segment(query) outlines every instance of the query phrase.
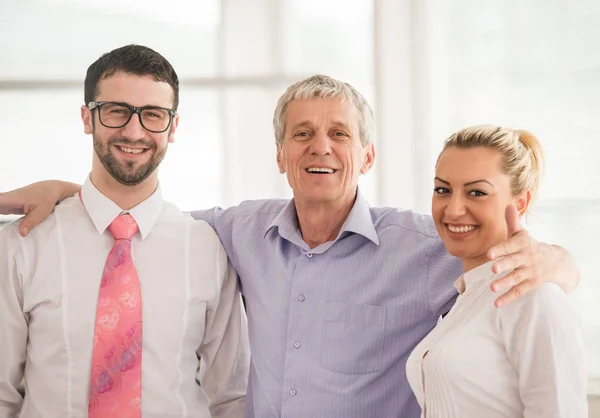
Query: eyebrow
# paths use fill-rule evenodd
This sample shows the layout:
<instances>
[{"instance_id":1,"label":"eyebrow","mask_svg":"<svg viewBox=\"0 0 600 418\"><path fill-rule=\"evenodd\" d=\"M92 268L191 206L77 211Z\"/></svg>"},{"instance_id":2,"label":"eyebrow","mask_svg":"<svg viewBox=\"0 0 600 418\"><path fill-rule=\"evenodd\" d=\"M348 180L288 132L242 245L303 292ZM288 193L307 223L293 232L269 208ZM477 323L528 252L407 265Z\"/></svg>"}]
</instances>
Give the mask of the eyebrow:
<instances>
[{"instance_id":1,"label":"eyebrow","mask_svg":"<svg viewBox=\"0 0 600 418\"><path fill-rule=\"evenodd\" d=\"M347 130L351 130L350 126L344 122L339 120L333 120L332 122L334 126L343 128Z\"/></svg>"},{"instance_id":2,"label":"eyebrow","mask_svg":"<svg viewBox=\"0 0 600 418\"><path fill-rule=\"evenodd\" d=\"M291 130L295 130L301 127L308 127L312 126L312 123L310 121L306 120L307 121L304 121L297 123L290 127Z\"/></svg>"},{"instance_id":3,"label":"eyebrow","mask_svg":"<svg viewBox=\"0 0 600 418\"><path fill-rule=\"evenodd\" d=\"M464 182L464 186L469 186L481 182L489 184L491 187L495 188L493 184L486 180L482 179L473 181L465 183ZM445 184L449 185L450 183L438 177L435 177L435 181L436 180Z\"/></svg>"}]
</instances>

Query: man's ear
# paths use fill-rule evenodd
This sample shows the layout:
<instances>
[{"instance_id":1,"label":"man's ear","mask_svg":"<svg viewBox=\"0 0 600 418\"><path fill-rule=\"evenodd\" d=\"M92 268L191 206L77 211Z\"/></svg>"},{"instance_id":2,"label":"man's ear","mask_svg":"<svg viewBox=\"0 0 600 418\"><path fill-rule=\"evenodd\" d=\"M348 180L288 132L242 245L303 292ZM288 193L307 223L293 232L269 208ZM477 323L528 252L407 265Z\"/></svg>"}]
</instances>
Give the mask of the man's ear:
<instances>
[{"instance_id":1,"label":"man's ear","mask_svg":"<svg viewBox=\"0 0 600 418\"><path fill-rule=\"evenodd\" d=\"M168 140L169 143L173 143L175 140L174 138L175 132L178 126L179 119L179 115L177 113L173 118L170 129Z\"/></svg>"},{"instance_id":2,"label":"man's ear","mask_svg":"<svg viewBox=\"0 0 600 418\"><path fill-rule=\"evenodd\" d=\"M89 134L93 133L93 115L91 111L86 105L82 105L81 108L81 118L83 123L84 131L85 134Z\"/></svg>"},{"instance_id":3,"label":"man's ear","mask_svg":"<svg viewBox=\"0 0 600 418\"><path fill-rule=\"evenodd\" d=\"M277 151L276 155L277 165L278 165L280 174L284 174L286 170L285 171L285 166L283 162L283 147L278 144L277 145Z\"/></svg>"},{"instance_id":4,"label":"man's ear","mask_svg":"<svg viewBox=\"0 0 600 418\"><path fill-rule=\"evenodd\" d=\"M375 148L373 142L365 147L366 152L365 156L365 160L360 170L361 174L367 174L373 166L375 158Z\"/></svg>"}]
</instances>

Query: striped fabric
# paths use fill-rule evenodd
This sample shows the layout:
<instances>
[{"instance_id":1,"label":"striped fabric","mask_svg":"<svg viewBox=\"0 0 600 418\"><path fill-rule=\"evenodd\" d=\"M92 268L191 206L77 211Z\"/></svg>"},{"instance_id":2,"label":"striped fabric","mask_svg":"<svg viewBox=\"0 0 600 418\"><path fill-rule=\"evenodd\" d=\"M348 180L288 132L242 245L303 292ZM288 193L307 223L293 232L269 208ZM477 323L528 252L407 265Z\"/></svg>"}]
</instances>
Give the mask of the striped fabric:
<instances>
[{"instance_id":1,"label":"striped fabric","mask_svg":"<svg viewBox=\"0 0 600 418\"><path fill-rule=\"evenodd\" d=\"M356 202L336 240L312 249L303 241L297 227L297 218L293 202L271 200L245 202L231 209L194 212L193 217L208 221L217 231L239 275L247 305L252 359L246 418L371 418L418 418L420 410L407 382L405 368L407 357L418 342L432 329L440 315L450 309L457 295L452 283L463 272L460 262L447 254L430 217L392 208L370 208L359 192Z\"/></svg>"}]
</instances>

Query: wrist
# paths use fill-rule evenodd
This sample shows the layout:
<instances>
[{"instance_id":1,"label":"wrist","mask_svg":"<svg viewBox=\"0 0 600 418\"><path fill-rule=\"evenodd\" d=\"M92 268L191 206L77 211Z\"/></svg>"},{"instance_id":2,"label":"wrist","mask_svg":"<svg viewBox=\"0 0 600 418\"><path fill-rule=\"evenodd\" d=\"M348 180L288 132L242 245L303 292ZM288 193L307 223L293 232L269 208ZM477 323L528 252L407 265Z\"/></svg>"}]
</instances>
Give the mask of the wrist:
<instances>
[{"instance_id":1,"label":"wrist","mask_svg":"<svg viewBox=\"0 0 600 418\"><path fill-rule=\"evenodd\" d=\"M79 192L81 186L77 184L58 180L48 180L48 188L51 192L50 196L54 203L56 204L69 197L70 197Z\"/></svg>"}]
</instances>

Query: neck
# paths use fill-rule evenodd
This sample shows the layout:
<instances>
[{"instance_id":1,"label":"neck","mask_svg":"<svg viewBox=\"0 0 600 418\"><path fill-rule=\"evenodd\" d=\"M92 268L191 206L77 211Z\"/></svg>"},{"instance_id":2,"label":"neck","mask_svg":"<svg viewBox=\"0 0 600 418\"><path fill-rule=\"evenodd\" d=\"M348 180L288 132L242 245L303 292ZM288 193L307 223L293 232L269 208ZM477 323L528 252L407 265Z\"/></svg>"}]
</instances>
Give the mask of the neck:
<instances>
[{"instance_id":1,"label":"neck","mask_svg":"<svg viewBox=\"0 0 600 418\"><path fill-rule=\"evenodd\" d=\"M158 177L154 174L149 177L140 184L133 186L127 186L120 183L107 173L104 175L100 175L92 171L90 179L96 188L123 210L129 210L136 206L150 197L154 192L158 185Z\"/></svg>"},{"instance_id":2,"label":"neck","mask_svg":"<svg viewBox=\"0 0 600 418\"><path fill-rule=\"evenodd\" d=\"M326 202L312 203L295 200L295 205L300 229L303 240L308 244L310 248L314 248L326 242L335 240L348 216L354 204L356 197L355 193L351 198L344 201L336 202Z\"/></svg>"},{"instance_id":3,"label":"neck","mask_svg":"<svg viewBox=\"0 0 600 418\"><path fill-rule=\"evenodd\" d=\"M478 257L468 258L463 258L461 259L462 261L464 272L467 272L476 268L490 261L485 254L483 255Z\"/></svg>"}]
</instances>

